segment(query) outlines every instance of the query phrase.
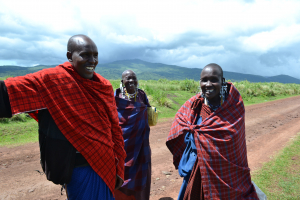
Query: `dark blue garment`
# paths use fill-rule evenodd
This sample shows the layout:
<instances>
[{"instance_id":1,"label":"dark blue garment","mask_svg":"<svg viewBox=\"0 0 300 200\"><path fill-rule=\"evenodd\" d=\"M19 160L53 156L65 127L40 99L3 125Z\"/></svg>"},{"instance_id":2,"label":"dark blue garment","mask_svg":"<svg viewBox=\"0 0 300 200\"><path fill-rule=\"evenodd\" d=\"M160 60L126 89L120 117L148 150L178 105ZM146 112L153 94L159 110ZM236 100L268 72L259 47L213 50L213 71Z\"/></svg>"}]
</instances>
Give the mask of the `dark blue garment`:
<instances>
[{"instance_id":1,"label":"dark blue garment","mask_svg":"<svg viewBox=\"0 0 300 200\"><path fill-rule=\"evenodd\" d=\"M193 167L197 158L197 152L195 144L194 137L193 133L187 132L185 136L185 139L186 147L182 156L180 162L178 166L178 171L180 176L183 177L184 177L182 185L178 196L178 200L182 200L184 196L185 191L190 177ZM202 117L200 116L198 116L197 123L199 126L202 122Z\"/></svg>"},{"instance_id":2,"label":"dark blue garment","mask_svg":"<svg viewBox=\"0 0 300 200\"><path fill-rule=\"evenodd\" d=\"M85 166L87 167L80 167L74 168L71 180L69 184L67 184L67 186L68 200L115 200L112 193L106 184L102 179L90 166Z\"/></svg>"}]
</instances>

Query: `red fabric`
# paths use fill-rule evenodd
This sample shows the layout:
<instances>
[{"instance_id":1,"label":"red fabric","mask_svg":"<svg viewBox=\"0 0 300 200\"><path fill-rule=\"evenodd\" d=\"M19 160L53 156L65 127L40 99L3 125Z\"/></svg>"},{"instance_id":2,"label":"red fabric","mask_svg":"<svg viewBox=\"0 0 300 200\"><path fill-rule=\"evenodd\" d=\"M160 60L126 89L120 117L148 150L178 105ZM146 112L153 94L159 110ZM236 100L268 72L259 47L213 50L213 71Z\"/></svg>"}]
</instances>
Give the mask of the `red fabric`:
<instances>
[{"instance_id":1,"label":"red fabric","mask_svg":"<svg viewBox=\"0 0 300 200\"><path fill-rule=\"evenodd\" d=\"M127 195L118 190L116 190L115 193L115 199L124 200L138 200L133 196L135 195Z\"/></svg>"},{"instance_id":2,"label":"red fabric","mask_svg":"<svg viewBox=\"0 0 300 200\"><path fill-rule=\"evenodd\" d=\"M203 200L205 199L204 196L202 183L201 178L200 168L198 160L196 160L196 161L193 168L184 196L183 200Z\"/></svg>"},{"instance_id":3,"label":"red fabric","mask_svg":"<svg viewBox=\"0 0 300 200\"><path fill-rule=\"evenodd\" d=\"M13 114L35 111L42 109L48 109L55 122L60 130L68 140L86 159L95 172L103 179L113 193L114 193L116 174L124 179L124 162L126 155L124 148L124 144L115 103L113 89L109 81L98 74L94 73L93 80L84 79L77 73L69 62L65 63L54 68L45 69L35 73L20 77L8 78L5 82L9 95L10 102ZM36 112L32 114L37 119Z\"/></svg>"},{"instance_id":4,"label":"red fabric","mask_svg":"<svg viewBox=\"0 0 300 200\"><path fill-rule=\"evenodd\" d=\"M197 113L191 108L193 103L196 99L200 98L200 94L193 97L184 104L179 110L176 115L167 140L167 145L173 156L175 167L178 165L185 147L182 135L187 132L192 132L194 135L203 189L205 199L211 199L215 200L222 199L258 199L255 189L251 182L250 170L248 167L246 146L245 137L245 110L242 98L236 88L229 82L230 90L227 98L223 105L210 115L199 125L193 125ZM202 109L207 105L202 104Z\"/></svg>"}]
</instances>

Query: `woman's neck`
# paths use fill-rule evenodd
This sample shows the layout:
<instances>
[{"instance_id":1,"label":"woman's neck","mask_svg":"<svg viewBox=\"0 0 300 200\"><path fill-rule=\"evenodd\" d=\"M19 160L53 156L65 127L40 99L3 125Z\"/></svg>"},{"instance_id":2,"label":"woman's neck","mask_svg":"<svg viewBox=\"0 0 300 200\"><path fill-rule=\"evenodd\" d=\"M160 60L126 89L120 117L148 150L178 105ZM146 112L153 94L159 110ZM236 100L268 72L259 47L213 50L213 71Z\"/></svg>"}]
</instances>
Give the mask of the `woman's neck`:
<instances>
[{"instance_id":1,"label":"woman's neck","mask_svg":"<svg viewBox=\"0 0 300 200\"><path fill-rule=\"evenodd\" d=\"M220 100L219 94L218 96L212 99L208 100L211 105L216 106L220 105L221 98Z\"/></svg>"}]
</instances>

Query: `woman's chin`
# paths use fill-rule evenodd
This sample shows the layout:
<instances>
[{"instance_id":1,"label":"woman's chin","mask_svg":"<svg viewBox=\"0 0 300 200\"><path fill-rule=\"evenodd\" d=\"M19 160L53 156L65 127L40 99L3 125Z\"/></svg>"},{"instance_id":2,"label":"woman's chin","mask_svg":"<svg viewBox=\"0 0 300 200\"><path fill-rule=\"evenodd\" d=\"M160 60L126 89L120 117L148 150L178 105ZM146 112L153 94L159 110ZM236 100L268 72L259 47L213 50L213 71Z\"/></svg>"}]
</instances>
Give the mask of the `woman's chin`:
<instances>
[{"instance_id":1,"label":"woman's chin","mask_svg":"<svg viewBox=\"0 0 300 200\"><path fill-rule=\"evenodd\" d=\"M135 93L136 89L135 87L129 87L131 88L126 88L127 92L131 94Z\"/></svg>"},{"instance_id":2,"label":"woman's chin","mask_svg":"<svg viewBox=\"0 0 300 200\"><path fill-rule=\"evenodd\" d=\"M208 100L208 101L212 102L216 102L219 101L219 96L217 95L209 95L205 94L205 96Z\"/></svg>"}]
</instances>

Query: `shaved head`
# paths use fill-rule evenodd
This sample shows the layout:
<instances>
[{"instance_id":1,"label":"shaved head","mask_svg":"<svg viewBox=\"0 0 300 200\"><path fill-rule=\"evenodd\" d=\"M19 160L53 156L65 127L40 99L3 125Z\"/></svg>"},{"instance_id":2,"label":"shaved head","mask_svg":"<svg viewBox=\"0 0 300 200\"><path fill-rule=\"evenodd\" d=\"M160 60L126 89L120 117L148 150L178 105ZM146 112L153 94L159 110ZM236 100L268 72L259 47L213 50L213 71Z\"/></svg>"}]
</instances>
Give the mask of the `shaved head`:
<instances>
[{"instance_id":1,"label":"shaved head","mask_svg":"<svg viewBox=\"0 0 300 200\"><path fill-rule=\"evenodd\" d=\"M67 51L71 53L75 52L73 51L77 51L81 48L83 47L81 46L86 44L86 42L88 42L96 46L94 42L87 36L86 35L78 34L80 35L75 35L70 38L67 45Z\"/></svg>"},{"instance_id":2,"label":"shaved head","mask_svg":"<svg viewBox=\"0 0 300 200\"><path fill-rule=\"evenodd\" d=\"M217 64L213 63L209 63L211 64L206 65L203 69L202 71L206 71L204 70L207 68L213 68L217 70L220 74L221 78L223 78L223 71L221 67ZM203 73L201 71L201 74Z\"/></svg>"},{"instance_id":3,"label":"shaved head","mask_svg":"<svg viewBox=\"0 0 300 200\"><path fill-rule=\"evenodd\" d=\"M122 74L122 81L127 74L131 74L135 76L136 76L135 72L131 70L125 70Z\"/></svg>"}]
</instances>

